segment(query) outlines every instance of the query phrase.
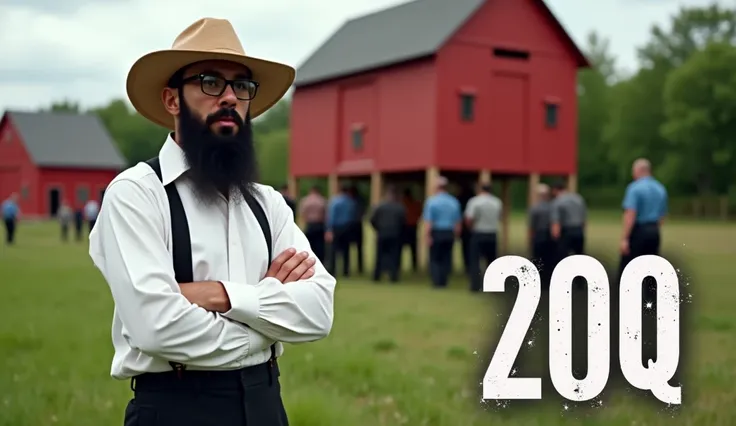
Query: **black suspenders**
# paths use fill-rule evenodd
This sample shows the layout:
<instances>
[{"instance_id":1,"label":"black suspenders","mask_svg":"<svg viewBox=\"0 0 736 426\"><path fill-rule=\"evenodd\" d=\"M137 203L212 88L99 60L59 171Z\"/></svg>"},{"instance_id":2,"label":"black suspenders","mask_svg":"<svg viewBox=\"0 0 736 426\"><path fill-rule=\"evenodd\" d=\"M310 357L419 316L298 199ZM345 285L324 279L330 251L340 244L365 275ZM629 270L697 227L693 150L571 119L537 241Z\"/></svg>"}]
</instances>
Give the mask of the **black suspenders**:
<instances>
[{"instance_id":1,"label":"black suspenders","mask_svg":"<svg viewBox=\"0 0 736 426\"><path fill-rule=\"evenodd\" d=\"M188 283L194 281L191 243L188 222L181 199L174 183L173 181L165 187L170 206L173 259L173 263L176 281L180 283ZM261 228L267 244L269 264L272 260L272 241L270 227L265 213L260 203L248 194L244 194L245 201L254 214ZM163 182L159 158L155 157L145 162L151 167L158 177L159 181ZM169 362L173 369L179 373L187 367L179 363ZM276 348L274 343L271 347L271 357L269 362L273 363L276 357Z\"/></svg>"}]
</instances>

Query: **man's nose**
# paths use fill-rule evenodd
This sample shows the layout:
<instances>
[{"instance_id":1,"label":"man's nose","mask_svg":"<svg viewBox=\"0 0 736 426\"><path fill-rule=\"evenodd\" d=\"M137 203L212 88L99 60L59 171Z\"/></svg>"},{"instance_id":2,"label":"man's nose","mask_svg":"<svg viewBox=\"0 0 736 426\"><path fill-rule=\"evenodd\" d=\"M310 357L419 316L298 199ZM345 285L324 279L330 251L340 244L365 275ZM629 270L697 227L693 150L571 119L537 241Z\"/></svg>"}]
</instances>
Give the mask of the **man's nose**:
<instances>
[{"instance_id":1,"label":"man's nose","mask_svg":"<svg viewBox=\"0 0 736 426\"><path fill-rule=\"evenodd\" d=\"M237 98L233 89L231 85L227 85L224 92L222 94L219 101L220 107L234 107L237 103Z\"/></svg>"}]
</instances>

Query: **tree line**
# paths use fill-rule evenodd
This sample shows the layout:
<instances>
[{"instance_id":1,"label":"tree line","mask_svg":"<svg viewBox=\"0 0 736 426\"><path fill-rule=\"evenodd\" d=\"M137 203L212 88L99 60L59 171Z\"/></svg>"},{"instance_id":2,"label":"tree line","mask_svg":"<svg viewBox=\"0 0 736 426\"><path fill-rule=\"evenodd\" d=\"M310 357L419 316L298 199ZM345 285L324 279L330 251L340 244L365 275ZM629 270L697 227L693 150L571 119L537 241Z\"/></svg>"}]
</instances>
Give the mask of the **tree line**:
<instances>
[{"instance_id":1,"label":"tree line","mask_svg":"<svg viewBox=\"0 0 736 426\"><path fill-rule=\"evenodd\" d=\"M666 184L677 209L703 214L719 199L718 211L722 214L724 205L736 208L736 63L736 8L714 4L706 7L682 7L664 27L652 26L648 43L637 49L639 68L627 76L617 67L616 59L609 50L609 40L595 33L589 34L583 49L594 67L579 71L578 83L579 188L592 205L613 207L620 202L624 186L630 181L630 165L637 156L652 160L657 177ZM130 165L155 156L167 131L143 119L122 100L113 100L110 104L86 111L100 116ZM272 185L283 185L286 180L288 164L288 136L290 101L286 98L253 123L263 182ZM79 105L69 101L53 103L49 109L80 111ZM514 191L516 200L523 204L525 189L519 187Z\"/></svg>"}]
</instances>

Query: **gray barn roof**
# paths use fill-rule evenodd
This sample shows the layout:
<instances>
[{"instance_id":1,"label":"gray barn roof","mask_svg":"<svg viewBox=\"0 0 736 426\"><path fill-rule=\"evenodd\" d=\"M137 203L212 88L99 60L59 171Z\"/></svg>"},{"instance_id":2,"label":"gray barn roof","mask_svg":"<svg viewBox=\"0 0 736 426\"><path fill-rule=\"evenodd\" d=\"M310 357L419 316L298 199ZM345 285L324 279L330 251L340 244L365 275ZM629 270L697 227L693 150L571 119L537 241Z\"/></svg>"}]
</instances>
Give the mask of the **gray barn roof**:
<instances>
[{"instance_id":1,"label":"gray barn roof","mask_svg":"<svg viewBox=\"0 0 736 426\"><path fill-rule=\"evenodd\" d=\"M483 4L486 0L416 0L348 21L341 27L299 67L295 81L297 87L324 81L428 56L436 53L452 35L464 25ZM587 65L587 61L571 39L567 37L569 42L576 51L581 65ZM560 30L565 31L542 0L538 0L541 6L558 25Z\"/></svg>"},{"instance_id":2,"label":"gray barn roof","mask_svg":"<svg viewBox=\"0 0 736 426\"><path fill-rule=\"evenodd\" d=\"M22 140L32 160L36 166L99 169L122 169L125 165L125 161L114 142L97 115L91 114L81 114L62 112L19 112L7 111L6 116L14 125Z\"/></svg>"}]
</instances>

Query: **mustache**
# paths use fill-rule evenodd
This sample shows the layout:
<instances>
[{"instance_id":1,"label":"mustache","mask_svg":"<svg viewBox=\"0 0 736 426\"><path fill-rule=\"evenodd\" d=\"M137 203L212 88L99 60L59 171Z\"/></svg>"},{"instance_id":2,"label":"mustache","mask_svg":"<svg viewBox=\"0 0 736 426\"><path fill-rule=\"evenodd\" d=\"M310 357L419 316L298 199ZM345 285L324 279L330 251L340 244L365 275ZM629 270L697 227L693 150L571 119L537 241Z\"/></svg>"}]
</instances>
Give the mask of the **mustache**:
<instances>
[{"instance_id":1,"label":"mustache","mask_svg":"<svg viewBox=\"0 0 736 426\"><path fill-rule=\"evenodd\" d=\"M222 108L216 112L207 116L205 123L207 127L213 124L217 121L223 119L229 119L233 120L238 127L242 129L244 126L244 120L240 116L234 109L228 108Z\"/></svg>"}]
</instances>

